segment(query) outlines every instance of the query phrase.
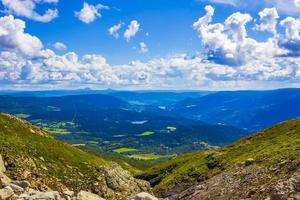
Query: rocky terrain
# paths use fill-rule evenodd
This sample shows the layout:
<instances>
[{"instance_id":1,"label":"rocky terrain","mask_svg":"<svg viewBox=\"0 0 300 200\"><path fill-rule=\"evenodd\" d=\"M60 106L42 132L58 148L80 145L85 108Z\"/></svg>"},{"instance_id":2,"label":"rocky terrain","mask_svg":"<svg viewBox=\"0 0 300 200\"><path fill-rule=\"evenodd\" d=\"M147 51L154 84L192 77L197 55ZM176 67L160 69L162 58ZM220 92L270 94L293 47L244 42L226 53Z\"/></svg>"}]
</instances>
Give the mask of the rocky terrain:
<instances>
[{"instance_id":1,"label":"rocky terrain","mask_svg":"<svg viewBox=\"0 0 300 200\"><path fill-rule=\"evenodd\" d=\"M147 172L136 176L150 182L154 188L153 191L158 196L171 199L192 200L239 200L243 199L254 200L296 200L300 199L300 119L296 119L285 122L243 139L231 145L217 149L202 151L184 155L154 167Z\"/></svg>"},{"instance_id":2,"label":"rocky terrain","mask_svg":"<svg viewBox=\"0 0 300 200\"><path fill-rule=\"evenodd\" d=\"M0 114L0 176L1 180L0 199L32 200L39 199L63 199L94 200L106 199L113 200L142 199L137 196L151 195L143 192L150 191L150 187L148 182L134 178L130 173L117 164L99 157L83 151L72 146L52 138L51 135L39 128L34 126L29 123L7 114Z\"/></svg>"},{"instance_id":3,"label":"rocky terrain","mask_svg":"<svg viewBox=\"0 0 300 200\"><path fill-rule=\"evenodd\" d=\"M5 174L6 168L1 156L0 157L0 200L34 200L38 199L47 200L105 200L105 199L94 193L87 191L82 190L75 194L75 192L70 190L66 188L61 188L61 191L54 191L49 188L45 185L43 190L38 190L30 184L32 183L25 180L12 180L7 176ZM130 194L128 194L128 199L130 198L134 200L156 200L155 197L145 192L142 192L130 197ZM122 182L124 178L120 176L123 174L116 174L120 180L118 181ZM117 183L110 183L116 187ZM116 181L113 177L111 180Z\"/></svg>"}]
</instances>

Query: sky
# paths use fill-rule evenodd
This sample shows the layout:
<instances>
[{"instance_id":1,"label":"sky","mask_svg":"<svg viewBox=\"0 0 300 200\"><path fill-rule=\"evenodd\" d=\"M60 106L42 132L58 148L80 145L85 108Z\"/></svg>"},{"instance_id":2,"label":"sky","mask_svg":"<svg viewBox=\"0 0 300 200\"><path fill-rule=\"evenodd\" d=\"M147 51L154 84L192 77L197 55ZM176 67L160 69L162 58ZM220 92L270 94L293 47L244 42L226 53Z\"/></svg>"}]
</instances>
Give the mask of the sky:
<instances>
[{"instance_id":1,"label":"sky","mask_svg":"<svg viewBox=\"0 0 300 200\"><path fill-rule=\"evenodd\" d=\"M70 0L0 0L0 89L34 90L47 89L77 89L81 88L102 89L138 89L215 90L267 89L300 86L300 0L294 0L107 0L74 0L70 5Z\"/></svg>"}]
</instances>

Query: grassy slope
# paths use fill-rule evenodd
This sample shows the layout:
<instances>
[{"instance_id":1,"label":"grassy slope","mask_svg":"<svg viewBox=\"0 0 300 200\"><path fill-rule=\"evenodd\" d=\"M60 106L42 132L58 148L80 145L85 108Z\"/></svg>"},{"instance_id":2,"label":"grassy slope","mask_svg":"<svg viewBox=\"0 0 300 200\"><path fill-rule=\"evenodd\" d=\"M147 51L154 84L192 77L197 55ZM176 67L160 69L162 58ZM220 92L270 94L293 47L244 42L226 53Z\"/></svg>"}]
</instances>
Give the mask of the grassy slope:
<instances>
[{"instance_id":1,"label":"grassy slope","mask_svg":"<svg viewBox=\"0 0 300 200\"><path fill-rule=\"evenodd\" d=\"M56 189L58 182L59 182L75 190L89 188L95 181L99 175L97 171L97 167L110 165L110 163L104 159L76 148L68 144L62 142L51 137L50 134L26 122L14 117L4 114L0 114L0 153L5 159L9 166L8 171L12 177L20 178L24 175L24 171L28 171L32 172L29 178L35 178L42 179L47 182L47 185Z\"/></svg>"},{"instance_id":2,"label":"grassy slope","mask_svg":"<svg viewBox=\"0 0 300 200\"><path fill-rule=\"evenodd\" d=\"M300 157L300 118L282 123L251 136L240 140L233 144L219 149L196 152L180 156L174 159L150 169L146 174L154 186L155 185L154 191L159 194L165 194L175 190L181 187L187 186L202 180L204 178L209 178L224 171L232 169L236 165L240 164L248 159L255 159L255 164L267 167L275 165L282 160L292 160Z\"/></svg>"}]
</instances>

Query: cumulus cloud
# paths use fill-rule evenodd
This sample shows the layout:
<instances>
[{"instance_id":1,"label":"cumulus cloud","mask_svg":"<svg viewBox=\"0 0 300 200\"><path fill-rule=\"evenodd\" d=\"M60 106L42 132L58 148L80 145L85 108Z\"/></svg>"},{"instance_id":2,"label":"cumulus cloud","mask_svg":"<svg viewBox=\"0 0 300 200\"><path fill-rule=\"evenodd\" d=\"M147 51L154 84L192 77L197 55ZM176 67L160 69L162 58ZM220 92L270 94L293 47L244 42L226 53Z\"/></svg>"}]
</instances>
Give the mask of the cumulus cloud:
<instances>
[{"instance_id":1,"label":"cumulus cloud","mask_svg":"<svg viewBox=\"0 0 300 200\"><path fill-rule=\"evenodd\" d=\"M137 33L140 29L140 25L138 21L135 20L131 21L131 22L126 31L124 32L124 36L126 39L128 41L137 34Z\"/></svg>"},{"instance_id":2,"label":"cumulus cloud","mask_svg":"<svg viewBox=\"0 0 300 200\"><path fill-rule=\"evenodd\" d=\"M140 53L147 53L149 51L148 47L144 42L140 42L139 45L139 49Z\"/></svg>"},{"instance_id":3,"label":"cumulus cloud","mask_svg":"<svg viewBox=\"0 0 300 200\"><path fill-rule=\"evenodd\" d=\"M299 56L300 54L300 19L296 19L292 17L288 17L286 18L280 22L280 25L285 28L285 37L280 40L280 45L289 50L291 55L294 55Z\"/></svg>"},{"instance_id":4,"label":"cumulus cloud","mask_svg":"<svg viewBox=\"0 0 300 200\"><path fill-rule=\"evenodd\" d=\"M38 56L43 47L43 45L41 41L36 37L24 32L25 26L25 22L21 20L17 19L16 19L11 15L3 17L0 18L0 46L1 48L17 52L27 56Z\"/></svg>"},{"instance_id":5,"label":"cumulus cloud","mask_svg":"<svg viewBox=\"0 0 300 200\"><path fill-rule=\"evenodd\" d=\"M241 12L234 13L226 19L224 23L219 23L211 24L214 13L214 8L210 6L205 7L207 13L197 21L193 24L195 30L196 29L204 47L206 48L208 59L215 62L220 64L224 64L236 66L247 64L250 60L255 59L262 59L266 57L272 57L277 54L283 53L281 49L278 48L277 42L274 38L270 38L265 42L259 42L252 38L248 37L246 27L247 23L251 21L252 17L246 13L239 13Z\"/></svg>"},{"instance_id":6,"label":"cumulus cloud","mask_svg":"<svg viewBox=\"0 0 300 200\"><path fill-rule=\"evenodd\" d=\"M75 16L81 21L87 24L91 23L97 19L98 18L102 16L100 12L100 10L107 9L109 9L109 7L99 4L95 5L91 5L85 2L84 1L83 7L80 11L76 12L78 11L75 12Z\"/></svg>"},{"instance_id":7,"label":"cumulus cloud","mask_svg":"<svg viewBox=\"0 0 300 200\"><path fill-rule=\"evenodd\" d=\"M116 38L119 38L119 30L122 28L123 24L124 23L120 23L118 24L117 24L113 26L108 29L109 34Z\"/></svg>"},{"instance_id":8,"label":"cumulus cloud","mask_svg":"<svg viewBox=\"0 0 300 200\"><path fill-rule=\"evenodd\" d=\"M295 6L300 7L300 0L294 0Z\"/></svg>"},{"instance_id":9,"label":"cumulus cloud","mask_svg":"<svg viewBox=\"0 0 300 200\"><path fill-rule=\"evenodd\" d=\"M58 0L1 0L3 5L5 8L5 12L19 16L25 17L36 21L43 22L49 22L56 18L58 15L58 10L56 9L48 9L44 14L40 14L35 11L36 9L36 4L41 3L58 3Z\"/></svg>"},{"instance_id":10,"label":"cumulus cloud","mask_svg":"<svg viewBox=\"0 0 300 200\"><path fill-rule=\"evenodd\" d=\"M67 46L63 43L61 42L57 42L53 44L53 47L57 50L62 51L67 50Z\"/></svg>"},{"instance_id":11,"label":"cumulus cloud","mask_svg":"<svg viewBox=\"0 0 300 200\"><path fill-rule=\"evenodd\" d=\"M266 31L270 32L274 34L278 33L277 32L276 25L277 25L277 21L279 17L278 13L276 8L265 8L263 11L259 12L260 20L260 24L256 24L255 28L257 29L255 30Z\"/></svg>"},{"instance_id":12,"label":"cumulus cloud","mask_svg":"<svg viewBox=\"0 0 300 200\"><path fill-rule=\"evenodd\" d=\"M252 18L248 13L235 13L230 16L222 23L213 23L214 8L210 6L206 6L207 13L193 24L197 31L206 50L206 54L197 55L192 57L184 54L163 58L158 58L143 62L138 60L126 64L110 65L104 56L92 54L80 56L74 52L67 52L63 54L59 54L49 49L45 49L41 41L36 37L24 32L25 22L10 16L0 18L0 62L0 83L3 88L15 87L45 88L49 86L61 88L70 88L78 86L100 88L106 88L159 89L163 88L178 89L241 89L283 87L300 86L300 57L291 55L291 50L280 41L298 41L299 32L297 28L299 21L295 18L288 18L281 20L280 25L287 30L284 35L271 36L265 42L259 42L247 35L247 24ZM148 46L141 43L140 47L145 48Z\"/></svg>"}]
</instances>

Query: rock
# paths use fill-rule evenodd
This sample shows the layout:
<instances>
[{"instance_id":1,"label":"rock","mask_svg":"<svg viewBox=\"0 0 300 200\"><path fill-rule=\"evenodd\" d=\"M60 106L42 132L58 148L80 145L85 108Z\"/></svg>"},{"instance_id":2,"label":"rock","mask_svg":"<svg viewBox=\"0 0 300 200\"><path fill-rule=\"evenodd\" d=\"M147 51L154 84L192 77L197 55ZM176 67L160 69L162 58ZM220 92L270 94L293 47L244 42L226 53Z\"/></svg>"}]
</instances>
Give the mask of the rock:
<instances>
[{"instance_id":1,"label":"rock","mask_svg":"<svg viewBox=\"0 0 300 200\"><path fill-rule=\"evenodd\" d=\"M77 200L106 200L97 195L86 191L80 191L77 195Z\"/></svg>"},{"instance_id":2,"label":"rock","mask_svg":"<svg viewBox=\"0 0 300 200\"><path fill-rule=\"evenodd\" d=\"M0 172L5 172L6 170L6 168L1 154L0 157Z\"/></svg>"},{"instance_id":3,"label":"rock","mask_svg":"<svg viewBox=\"0 0 300 200\"><path fill-rule=\"evenodd\" d=\"M300 176L296 176L298 177L294 177L290 179L294 187L295 191L296 192L300 192Z\"/></svg>"},{"instance_id":4,"label":"rock","mask_svg":"<svg viewBox=\"0 0 300 200\"><path fill-rule=\"evenodd\" d=\"M148 193L144 192L142 192L138 194L134 197L133 198L132 200L157 200L159 199L153 196Z\"/></svg>"},{"instance_id":5,"label":"rock","mask_svg":"<svg viewBox=\"0 0 300 200\"><path fill-rule=\"evenodd\" d=\"M61 198L58 192L56 191L50 191L48 192L36 192L36 194L30 196L29 199L32 200L40 199L47 200L57 200L61 199Z\"/></svg>"},{"instance_id":6,"label":"rock","mask_svg":"<svg viewBox=\"0 0 300 200\"><path fill-rule=\"evenodd\" d=\"M275 194L271 194L271 196L270 200L288 200L283 194L273 193Z\"/></svg>"},{"instance_id":7,"label":"rock","mask_svg":"<svg viewBox=\"0 0 300 200\"><path fill-rule=\"evenodd\" d=\"M251 158L249 160L248 158L245 162L244 160L244 166L248 166L254 163L255 160Z\"/></svg>"},{"instance_id":8,"label":"rock","mask_svg":"<svg viewBox=\"0 0 300 200\"><path fill-rule=\"evenodd\" d=\"M300 195L298 195L294 197L293 200L300 200Z\"/></svg>"},{"instance_id":9,"label":"rock","mask_svg":"<svg viewBox=\"0 0 300 200\"><path fill-rule=\"evenodd\" d=\"M25 191L24 190L23 188L19 186L14 184L10 184L10 187L13 189L14 193L19 194L20 194Z\"/></svg>"},{"instance_id":10,"label":"rock","mask_svg":"<svg viewBox=\"0 0 300 200\"><path fill-rule=\"evenodd\" d=\"M294 161L292 161L288 163L287 168L288 172L295 171L300 165L300 161L298 160Z\"/></svg>"},{"instance_id":11,"label":"rock","mask_svg":"<svg viewBox=\"0 0 300 200\"><path fill-rule=\"evenodd\" d=\"M16 185L21 187L26 190L27 188L31 187L30 183L27 181L12 181L12 183Z\"/></svg>"},{"instance_id":12,"label":"rock","mask_svg":"<svg viewBox=\"0 0 300 200\"><path fill-rule=\"evenodd\" d=\"M6 200L10 198L14 195L14 192L12 188L8 186L2 189L0 189L0 199L2 200Z\"/></svg>"},{"instance_id":13,"label":"rock","mask_svg":"<svg viewBox=\"0 0 300 200\"><path fill-rule=\"evenodd\" d=\"M7 186L11 183L11 179L4 174L0 172L0 183L2 187Z\"/></svg>"},{"instance_id":14,"label":"rock","mask_svg":"<svg viewBox=\"0 0 300 200\"><path fill-rule=\"evenodd\" d=\"M64 191L63 194L64 198L67 200L72 200L74 196L74 192L72 191L66 190L68 191Z\"/></svg>"}]
</instances>

